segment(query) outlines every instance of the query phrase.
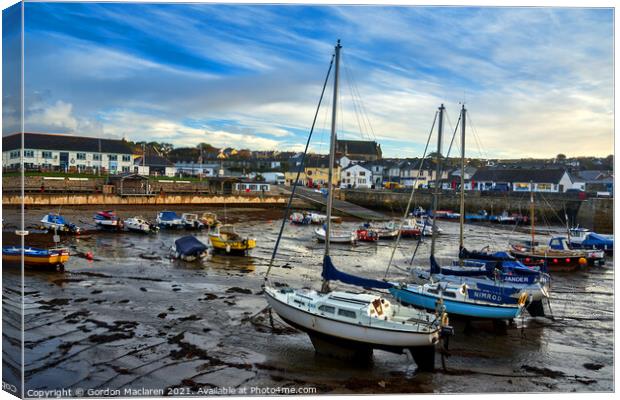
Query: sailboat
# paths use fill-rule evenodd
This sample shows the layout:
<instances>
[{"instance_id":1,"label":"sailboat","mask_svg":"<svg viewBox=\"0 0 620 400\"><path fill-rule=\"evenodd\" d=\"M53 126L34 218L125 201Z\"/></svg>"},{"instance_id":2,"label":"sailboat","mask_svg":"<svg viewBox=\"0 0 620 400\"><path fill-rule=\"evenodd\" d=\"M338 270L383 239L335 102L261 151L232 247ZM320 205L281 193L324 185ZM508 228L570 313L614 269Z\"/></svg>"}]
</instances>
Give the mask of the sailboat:
<instances>
[{"instance_id":1,"label":"sailboat","mask_svg":"<svg viewBox=\"0 0 620 400\"><path fill-rule=\"evenodd\" d=\"M421 285L400 283L391 288L390 292L398 299L404 303L433 310L438 302L443 302L448 313L470 317L494 319L513 319L520 315L530 296L523 285L499 282L494 279L489 279L487 269L469 269L469 274L464 273L468 270L463 267L458 276L449 274L449 269L444 272L435 259L435 247L436 235L432 235L430 263L431 267L430 274L431 282ZM441 174L441 165L440 160L444 108L443 103L439 109L438 142L436 160L436 176L439 181ZM461 174L460 229L460 240L461 248L463 243L464 205L464 174ZM462 149L461 164L461 170L464 170L464 148L466 111L463 105L461 112L461 145ZM432 215L436 215L439 184L437 183L434 190L432 209ZM539 288L537 282L532 289ZM436 218L432 218L434 226Z\"/></svg>"},{"instance_id":2,"label":"sailboat","mask_svg":"<svg viewBox=\"0 0 620 400\"><path fill-rule=\"evenodd\" d=\"M535 204L534 199L533 184L530 182L530 227L531 241L510 243L510 254L522 262L527 265L541 265L550 272L570 272L588 266L588 257L587 253L574 250L555 249L549 246L544 246L537 243L535 239L535 227L534 210Z\"/></svg>"},{"instance_id":3,"label":"sailboat","mask_svg":"<svg viewBox=\"0 0 620 400\"><path fill-rule=\"evenodd\" d=\"M333 188L332 179L335 154L336 114L338 86L338 75L341 45L338 40L332 62L335 60L334 87L332 112L327 205L324 256L322 266L322 285L320 290L272 287L267 284L268 275L272 267L296 185L293 188L265 279L264 291L268 304L284 321L308 334L317 352L332 351L336 348L356 357L370 357L374 349L379 349L397 353L409 350L420 370L434 370L435 345L439 342L440 336L448 331L448 317L444 312L430 313L394 304L380 294L358 293L331 290L329 281L338 281L360 287L380 289L388 289L392 286L387 282L359 277L342 272L335 267L330 254L331 216L333 201ZM303 164L312 132L311 130L302 161ZM331 68L331 64L323 88L324 93Z\"/></svg>"}]
</instances>

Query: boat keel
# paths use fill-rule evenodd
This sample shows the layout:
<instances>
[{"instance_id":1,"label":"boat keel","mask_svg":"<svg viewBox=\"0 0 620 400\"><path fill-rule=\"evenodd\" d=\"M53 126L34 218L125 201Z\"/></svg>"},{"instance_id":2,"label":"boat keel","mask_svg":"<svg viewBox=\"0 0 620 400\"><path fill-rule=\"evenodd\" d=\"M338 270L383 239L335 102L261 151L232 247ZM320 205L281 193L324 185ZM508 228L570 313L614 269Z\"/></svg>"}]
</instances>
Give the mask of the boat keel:
<instances>
[{"instance_id":1,"label":"boat keel","mask_svg":"<svg viewBox=\"0 0 620 400\"><path fill-rule=\"evenodd\" d=\"M527 306L527 310L531 316L537 317L540 316L545 316L545 313L543 305L542 300L535 300L537 301L533 301Z\"/></svg>"}]
</instances>

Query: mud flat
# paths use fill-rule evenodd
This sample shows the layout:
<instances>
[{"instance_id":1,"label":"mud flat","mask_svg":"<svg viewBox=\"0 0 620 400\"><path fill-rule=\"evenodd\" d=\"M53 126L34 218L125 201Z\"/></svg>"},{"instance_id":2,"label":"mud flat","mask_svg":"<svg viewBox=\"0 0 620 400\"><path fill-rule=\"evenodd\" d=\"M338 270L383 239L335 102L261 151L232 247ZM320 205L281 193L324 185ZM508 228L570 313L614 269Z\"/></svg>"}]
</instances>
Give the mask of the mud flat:
<instances>
[{"instance_id":1,"label":"mud flat","mask_svg":"<svg viewBox=\"0 0 620 400\"><path fill-rule=\"evenodd\" d=\"M456 329L445 372L437 356L437 373L417 373L414 362L407 357L376 351L372 365L356 365L316 355L306 335L288 327L275 316L271 325L261 287L280 221L281 210L227 209L227 217L236 222L240 233L258 238L258 246L248 258L214 255L196 265L169 260L168 251L175 238L187 233L163 231L155 235L101 233L63 239L74 255L63 272L25 272L25 376L27 389L63 389L90 391L120 390L121 396L132 390L183 396L213 394L234 390L239 394L275 394L308 389L317 393L366 393L576 391L613 391L613 259L608 259L605 266L569 275L554 275L551 300L555 319L522 317L502 331L485 321L475 321L467 331L464 322L452 317ZM312 240L312 226L287 226L271 284L318 286L322 246ZM334 246L334 260L344 271L382 278L392 242L351 246ZM478 248L490 243L500 248L510 240L528 236L487 227L467 226L467 247ZM441 223L446 233L439 241L439 258L455 254L458 243L458 224ZM3 268L5 302L18 296L21 274L13 269ZM416 242L404 240L396 254L397 266L404 268ZM429 244L421 244L417 261L427 265ZM6 329L2 336L5 342L18 339L19 329ZM68 217L91 218L92 210L76 210ZM28 220L36 221L42 211L28 209ZM5 312L3 324L13 323L14 314ZM5 349L5 367L15 356ZM90 251L95 257L91 262L82 255ZM405 275L394 267L395 279ZM344 221L343 226L352 228L356 222ZM195 234L206 242L206 231ZM136 210L116 210L122 215Z\"/></svg>"}]
</instances>

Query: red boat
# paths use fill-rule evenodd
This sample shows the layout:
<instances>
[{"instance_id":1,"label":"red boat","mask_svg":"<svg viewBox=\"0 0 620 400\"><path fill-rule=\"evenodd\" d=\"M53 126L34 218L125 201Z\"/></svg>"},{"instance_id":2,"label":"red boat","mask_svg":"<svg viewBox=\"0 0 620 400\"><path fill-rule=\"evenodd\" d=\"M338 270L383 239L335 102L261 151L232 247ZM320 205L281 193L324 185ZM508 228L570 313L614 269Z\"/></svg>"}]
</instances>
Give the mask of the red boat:
<instances>
[{"instance_id":1,"label":"red boat","mask_svg":"<svg viewBox=\"0 0 620 400\"><path fill-rule=\"evenodd\" d=\"M528 246L520 244L511 245L510 253L521 262L528 266L535 266L546 265L547 272L568 272L577 270L579 268L585 268L588 264L588 259L581 254L569 254L565 252L552 249L541 249L534 247L534 251Z\"/></svg>"}]
</instances>

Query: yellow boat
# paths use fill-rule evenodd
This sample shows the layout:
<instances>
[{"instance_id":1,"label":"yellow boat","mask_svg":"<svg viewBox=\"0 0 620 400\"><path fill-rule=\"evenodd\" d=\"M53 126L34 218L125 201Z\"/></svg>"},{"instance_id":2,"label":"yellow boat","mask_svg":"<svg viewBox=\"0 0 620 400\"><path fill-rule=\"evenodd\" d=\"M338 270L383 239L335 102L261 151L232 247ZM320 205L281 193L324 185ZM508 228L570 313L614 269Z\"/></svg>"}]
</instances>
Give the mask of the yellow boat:
<instances>
[{"instance_id":1,"label":"yellow boat","mask_svg":"<svg viewBox=\"0 0 620 400\"><path fill-rule=\"evenodd\" d=\"M234 229L232 225L217 226L214 231L208 235L214 249L228 253L241 253L245 254L250 250L256 247L256 240L253 238L242 238Z\"/></svg>"},{"instance_id":2,"label":"yellow boat","mask_svg":"<svg viewBox=\"0 0 620 400\"><path fill-rule=\"evenodd\" d=\"M68 250L64 248L46 249L42 249L30 247L26 247L23 251L23 260L25 266L42 267L63 267L65 263L69 260L70 255ZM21 265L22 257L22 248L13 246L3 246L2 251L2 257L3 263L17 265Z\"/></svg>"}]
</instances>

